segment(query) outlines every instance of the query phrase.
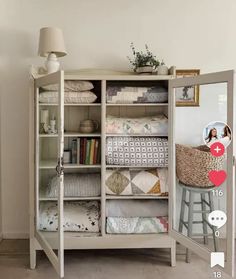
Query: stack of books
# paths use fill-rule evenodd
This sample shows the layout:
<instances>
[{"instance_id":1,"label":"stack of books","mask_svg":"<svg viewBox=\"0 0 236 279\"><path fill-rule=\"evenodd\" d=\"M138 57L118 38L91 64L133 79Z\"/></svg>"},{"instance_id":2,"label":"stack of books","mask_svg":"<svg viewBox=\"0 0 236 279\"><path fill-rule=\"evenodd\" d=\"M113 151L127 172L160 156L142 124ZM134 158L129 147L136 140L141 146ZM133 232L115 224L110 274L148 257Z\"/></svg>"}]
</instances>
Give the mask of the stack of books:
<instances>
[{"instance_id":1,"label":"stack of books","mask_svg":"<svg viewBox=\"0 0 236 279\"><path fill-rule=\"evenodd\" d=\"M84 138L80 138L74 139L72 141L72 152L71 150L72 158L72 164L81 164L92 165L99 164L100 162L100 139L96 138L86 138L82 137Z\"/></svg>"}]
</instances>

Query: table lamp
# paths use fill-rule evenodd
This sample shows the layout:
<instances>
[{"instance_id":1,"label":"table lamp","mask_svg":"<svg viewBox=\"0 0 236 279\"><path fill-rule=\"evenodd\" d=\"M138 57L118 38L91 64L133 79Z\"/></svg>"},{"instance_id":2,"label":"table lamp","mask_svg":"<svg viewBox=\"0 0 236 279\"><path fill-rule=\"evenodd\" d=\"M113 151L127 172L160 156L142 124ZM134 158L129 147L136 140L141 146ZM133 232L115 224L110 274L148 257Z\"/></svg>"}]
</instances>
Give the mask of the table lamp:
<instances>
[{"instance_id":1,"label":"table lamp","mask_svg":"<svg viewBox=\"0 0 236 279\"><path fill-rule=\"evenodd\" d=\"M58 28L50 27L44 27L46 28L41 28L40 31L39 44L38 55L42 57L47 57L47 59L45 63L46 69L48 73L52 73L58 71L60 67L60 64L57 58L57 57L61 57L67 55L66 51L64 41L62 30Z\"/></svg>"}]
</instances>

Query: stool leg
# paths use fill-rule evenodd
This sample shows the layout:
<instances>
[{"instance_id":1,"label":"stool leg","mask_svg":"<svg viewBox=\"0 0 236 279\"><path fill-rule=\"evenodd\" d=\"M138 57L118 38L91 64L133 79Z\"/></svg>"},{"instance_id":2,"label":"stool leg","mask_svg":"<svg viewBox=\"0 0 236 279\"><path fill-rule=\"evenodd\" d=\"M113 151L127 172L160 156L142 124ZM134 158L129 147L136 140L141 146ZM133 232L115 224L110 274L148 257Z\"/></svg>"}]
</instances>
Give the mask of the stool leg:
<instances>
[{"instance_id":1,"label":"stool leg","mask_svg":"<svg viewBox=\"0 0 236 279\"><path fill-rule=\"evenodd\" d=\"M207 222L206 208L207 210L206 205L204 201L205 201L205 193L202 193L201 196L201 200L202 214L203 230L203 234L205 234L204 239L204 244L208 244L208 239L207 234L208 232L207 228L207 224L206 220Z\"/></svg>"},{"instance_id":2,"label":"stool leg","mask_svg":"<svg viewBox=\"0 0 236 279\"><path fill-rule=\"evenodd\" d=\"M215 234L216 230L214 226L210 227L212 228L213 237L214 247L215 252L217 252L219 250L218 247L218 240ZM211 212L215 210L214 209L213 196L212 191L209 191L208 196L209 196L209 200L210 210Z\"/></svg>"},{"instance_id":3,"label":"stool leg","mask_svg":"<svg viewBox=\"0 0 236 279\"><path fill-rule=\"evenodd\" d=\"M189 191L189 202L188 219L188 237L190 238L192 237L193 225L193 214L194 198L194 193L193 191ZM191 251L188 249L187 248L186 261L188 263L190 263L191 257Z\"/></svg>"},{"instance_id":4,"label":"stool leg","mask_svg":"<svg viewBox=\"0 0 236 279\"><path fill-rule=\"evenodd\" d=\"M179 232L182 233L183 231L184 214L185 210L186 193L186 189L183 188L182 191L181 207L180 215L179 224Z\"/></svg>"}]
</instances>

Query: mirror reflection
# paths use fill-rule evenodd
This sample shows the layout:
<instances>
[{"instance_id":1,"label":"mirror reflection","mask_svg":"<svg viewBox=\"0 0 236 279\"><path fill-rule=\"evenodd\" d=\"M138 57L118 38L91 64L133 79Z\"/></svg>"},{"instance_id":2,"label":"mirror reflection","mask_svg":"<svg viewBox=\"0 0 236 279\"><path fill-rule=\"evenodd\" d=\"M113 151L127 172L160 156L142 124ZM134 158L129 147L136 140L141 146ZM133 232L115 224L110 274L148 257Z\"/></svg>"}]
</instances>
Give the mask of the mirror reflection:
<instances>
[{"instance_id":1,"label":"mirror reflection","mask_svg":"<svg viewBox=\"0 0 236 279\"><path fill-rule=\"evenodd\" d=\"M176 102L175 126L176 160L176 207L174 219L174 229L212 251L224 251L226 248L226 226L222 223L225 223L226 203L226 178L221 177L221 184L216 186L214 179L210 179L209 173L213 171L213 176L218 175L218 171L226 172L227 161L226 154L217 157L212 155L210 149L212 143L220 140L224 141L224 137L231 138L230 131L224 134L227 121L227 83L203 85L197 88L195 85L190 88L199 90L199 102L198 106L179 106ZM177 103L179 97L179 92L183 92L183 88L178 88L175 92ZM190 260L190 251L187 256ZM211 140L208 138L209 132ZM218 211L223 211L222 215ZM195 93L191 92L192 96ZM229 143L227 138L227 145Z\"/></svg>"}]
</instances>

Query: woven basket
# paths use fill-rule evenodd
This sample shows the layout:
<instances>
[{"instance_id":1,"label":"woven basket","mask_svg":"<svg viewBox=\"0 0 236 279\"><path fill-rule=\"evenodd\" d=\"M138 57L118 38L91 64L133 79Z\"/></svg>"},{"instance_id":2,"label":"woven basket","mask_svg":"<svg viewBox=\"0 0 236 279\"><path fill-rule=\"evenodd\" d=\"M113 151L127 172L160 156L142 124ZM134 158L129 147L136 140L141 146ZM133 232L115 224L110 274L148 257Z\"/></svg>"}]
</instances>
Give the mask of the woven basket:
<instances>
[{"instance_id":1,"label":"woven basket","mask_svg":"<svg viewBox=\"0 0 236 279\"><path fill-rule=\"evenodd\" d=\"M205 145L197 147L192 147L176 144L176 170L179 181L186 185L198 187L210 187L215 185L209 180L208 175L209 171L214 170L218 170L222 169L224 158L224 156L219 157L215 157L210 153L210 149Z\"/></svg>"}]
</instances>

